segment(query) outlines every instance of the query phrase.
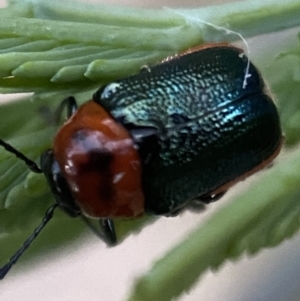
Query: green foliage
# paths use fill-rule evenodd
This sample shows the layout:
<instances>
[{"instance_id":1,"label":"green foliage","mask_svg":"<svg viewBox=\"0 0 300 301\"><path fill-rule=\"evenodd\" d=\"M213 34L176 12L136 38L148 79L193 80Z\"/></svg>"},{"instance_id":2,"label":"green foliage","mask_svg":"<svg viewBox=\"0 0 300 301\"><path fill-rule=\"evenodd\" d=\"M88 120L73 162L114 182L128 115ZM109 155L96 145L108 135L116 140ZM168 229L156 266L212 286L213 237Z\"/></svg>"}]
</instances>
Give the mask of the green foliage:
<instances>
[{"instance_id":1,"label":"green foliage","mask_svg":"<svg viewBox=\"0 0 300 301\"><path fill-rule=\"evenodd\" d=\"M154 63L167 56L204 42L219 41L224 41L224 34L226 29L239 31L246 37L295 26L300 24L299 16L300 4L295 0L286 0L283 6L274 0L260 1L251 1L251 3L234 3L221 6L195 9L175 9L149 10L134 8L122 8L99 5L99 6L68 2L54 1L15 0L10 2L10 7L0 10L0 92L5 93L58 90L72 90L75 85L79 89L91 89L95 86L137 72L142 65ZM239 37L235 34L226 36L226 40L235 40Z\"/></svg>"},{"instance_id":2,"label":"green foliage","mask_svg":"<svg viewBox=\"0 0 300 301\"><path fill-rule=\"evenodd\" d=\"M142 300L156 300L158 295L160 301L169 300L185 291L187 291L203 272L210 268L217 268L227 259L235 258L245 252L253 254L265 247L273 247L296 232L300 226L300 207L299 203L300 195L299 183L300 179L300 152L295 152L289 159L273 167L271 171L258 183L243 194L236 198L228 205L214 215L203 225L198 228L183 241L171 250L162 258L156 262L149 273L144 276L137 282L135 291L129 300L133 301Z\"/></svg>"},{"instance_id":3,"label":"green foliage","mask_svg":"<svg viewBox=\"0 0 300 301\"><path fill-rule=\"evenodd\" d=\"M251 5L232 4L214 8L187 10L149 10L83 5L74 6L68 3L52 1L11 1L8 8L0 10L0 91L4 93L26 91L35 92L34 96L2 105L0 109L0 137L34 160L38 160L40 154L51 145L51 139L57 128L53 123L53 110L64 97L72 93L81 101L88 100L95 88L102 84L138 71L141 65L150 64L164 57L205 41L224 40L224 32L202 22L208 20L216 25L239 31L248 36L299 25L300 3L290 0L280 4L274 0L263 1L251 1ZM156 263L150 272L138 281L130 300L165 300L169 300L187 290L204 271L218 266L228 259L235 258L244 252L254 253L263 248L276 245L299 229L300 157L297 148L288 159L283 160L270 170L260 182L214 215L203 225ZM53 201L43 176L30 173L22 162L0 147L0 244L7 247L0 254L1 263L5 262L40 222L46 209ZM262 69L276 96L288 145L296 146L300 141L299 54L299 45L271 60L269 67L258 65ZM47 241L39 237L30 255L69 242L82 234L85 228L79 220L73 220L62 214L56 214L53 221L47 228ZM116 222L117 232L122 241L131 231L137 231L150 219ZM252 28L245 26L250 19Z\"/></svg>"},{"instance_id":4,"label":"green foliage","mask_svg":"<svg viewBox=\"0 0 300 301\"><path fill-rule=\"evenodd\" d=\"M266 75L268 79L272 84L272 90L276 97L281 115L282 124L286 137L286 144L290 146L297 144L299 142L300 132L300 99L299 95L300 79L300 33L298 36L299 40L298 44L285 52L280 54L266 69Z\"/></svg>"}]
</instances>

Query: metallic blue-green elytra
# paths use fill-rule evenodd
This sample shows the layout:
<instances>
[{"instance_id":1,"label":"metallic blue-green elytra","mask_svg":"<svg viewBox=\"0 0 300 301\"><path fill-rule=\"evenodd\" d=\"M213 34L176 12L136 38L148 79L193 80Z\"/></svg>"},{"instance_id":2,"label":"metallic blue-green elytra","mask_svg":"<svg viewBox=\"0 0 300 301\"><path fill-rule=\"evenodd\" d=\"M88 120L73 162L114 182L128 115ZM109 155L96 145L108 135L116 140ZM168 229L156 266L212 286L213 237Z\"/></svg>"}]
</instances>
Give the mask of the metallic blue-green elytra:
<instances>
[{"instance_id":1,"label":"metallic blue-green elytra","mask_svg":"<svg viewBox=\"0 0 300 301\"><path fill-rule=\"evenodd\" d=\"M206 200L224 192L233 184L260 169L273 160L279 152L282 142L282 134L278 112L259 72L253 64L248 65L248 59L241 49L223 44L213 44L166 60L152 67L143 68L139 74L109 84L95 93L94 99L107 110L130 131L139 149L143 165L143 187L145 199L145 211L150 214L173 215L195 198ZM249 76L244 86L245 75Z\"/></svg>"}]
</instances>

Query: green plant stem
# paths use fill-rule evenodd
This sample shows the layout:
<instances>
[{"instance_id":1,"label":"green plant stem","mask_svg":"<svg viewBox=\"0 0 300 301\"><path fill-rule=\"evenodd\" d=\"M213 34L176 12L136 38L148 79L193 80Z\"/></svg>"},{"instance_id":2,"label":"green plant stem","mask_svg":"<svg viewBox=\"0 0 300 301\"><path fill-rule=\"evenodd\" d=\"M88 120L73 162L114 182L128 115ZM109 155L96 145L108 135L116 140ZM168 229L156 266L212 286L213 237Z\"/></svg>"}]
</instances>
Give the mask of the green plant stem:
<instances>
[{"instance_id":1,"label":"green plant stem","mask_svg":"<svg viewBox=\"0 0 300 301\"><path fill-rule=\"evenodd\" d=\"M176 42L183 46L193 40L202 40L208 43L212 37L208 35L206 40L201 33L206 31L207 23L238 31L246 37L275 31L300 25L300 1L292 0L281 2L273 0L257 1L238 2L195 9L172 9L166 8L160 11L139 9L124 8L116 10L106 6L99 6L98 10L80 12L74 8L70 13L68 5L55 3L54 5L41 2L34 11L40 12L35 18L12 18L6 19L4 15L0 20L1 35L10 36L25 36L33 38L53 39L58 41L83 42L105 45L134 47L138 45L141 49L148 48L176 49L174 38L178 38ZM50 16L55 20L72 20L68 22L40 19L41 9L47 17L51 11ZM81 19L89 20L89 24L80 24ZM73 16L64 18L64 14ZM96 19L99 23L92 23ZM83 17L85 12L87 16Z\"/></svg>"},{"instance_id":2,"label":"green plant stem","mask_svg":"<svg viewBox=\"0 0 300 301\"><path fill-rule=\"evenodd\" d=\"M227 258L235 258L245 251L252 253L256 252L263 247L276 245L285 238L289 237L299 229L299 218L300 208L299 204L300 160L300 152L295 152L288 160L277 165L266 175L262 181L251 187L250 191L235 199L231 203L215 214L204 224L177 245L154 264L150 271L137 282L134 293L128 300L133 301L143 300L144 301L153 300L168 301L185 291L187 291L200 275L209 268L216 268ZM278 216L283 220L278 224Z\"/></svg>"},{"instance_id":3,"label":"green plant stem","mask_svg":"<svg viewBox=\"0 0 300 301\"><path fill-rule=\"evenodd\" d=\"M189 9L177 9L166 8L158 10L81 4L74 6L74 2L42 1L18 1L14 0L8 8L0 10L0 52L1 74L4 80L0 80L0 87L2 92L49 90L62 89L65 82L71 85L91 87L96 83L101 84L137 72L141 65L152 64L167 56L206 42L230 41L241 39L238 34L226 34L230 31L236 31L246 37L272 32L300 25L300 4L298 0L290 0L283 2L278 2L274 0L238 2L201 8ZM22 81L26 82L27 77L32 80L32 84L26 89L25 85L18 86ZM80 52L78 58L70 59L70 54ZM112 51L111 56L105 57L106 51ZM25 9L20 11L19 4ZM99 51L93 52L95 48L99 48ZM110 71L111 65L114 70Z\"/></svg>"}]
</instances>

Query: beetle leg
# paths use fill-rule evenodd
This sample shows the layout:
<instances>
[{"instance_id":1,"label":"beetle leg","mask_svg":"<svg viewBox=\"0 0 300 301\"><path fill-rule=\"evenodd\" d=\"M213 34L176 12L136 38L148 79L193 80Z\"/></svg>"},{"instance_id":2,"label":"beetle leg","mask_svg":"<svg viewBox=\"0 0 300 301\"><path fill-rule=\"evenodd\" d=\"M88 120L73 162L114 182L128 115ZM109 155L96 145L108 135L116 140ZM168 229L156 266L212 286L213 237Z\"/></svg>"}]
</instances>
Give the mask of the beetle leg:
<instances>
[{"instance_id":1,"label":"beetle leg","mask_svg":"<svg viewBox=\"0 0 300 301\"><path fill-rule=\"evenodd\" d=\"M210 193L203 195L192 200L187 204L187 208L192 211L196 212L200 212L204 210L205 210L206 206L207 205L218 200L224 196L224 195L227 191L219 193L216 194Z\"/></svg>"},{"instance_id":2,"label":"beetle leg","mask_svg":"<svg viewBox=\"0 0 300 301\"><path fill-rule=\"evenodd\" d=\"M111 219L101 219L99 222L99 223L103 230L104 238L105 242L109 245L111 246L115 245L117 241L114 225L114 221Z\"/></svg>"},{"instance_id":3,"label":"beetle leg","mask_svg":"<svg viewBox=\"0 0 300 301\"><path fill-rule=\"evenodd\" d=\"M65 107L67 107L67 118L69 119L76 111L78 107L77 103L74 97L72 96L65 98L61 103L57 109L55 113L55 119L57 123L59 123L62 113Z\"/></svg>"},{"instance_id":4,"label":"beetle leg","mask_svg":"<svg viewBox=\"0 0 300 301\"><path fill-rule=\"evenodd\" d=\"M210 204L208 203L214 202L220 199L224 196L227 191L223 191L225 192L221 192L216 194L211 193L204 195L201 196L197 199L201 202L205 204Z\"/></svg>"},{"instance_id":5,"label":"beetle leg","mask_svg":"<svg viewBox=\"0 0 300 301\"><path fill-rule=\"evenodd\" d=\"M90 219L83 215L81 215L82 220L83 220L94 233L109 246L111 246L115 245L117 241L116 236L116 234L114 228L114 224L113 220L109 219L100 219L96 225L91 219Z\"/></svg>"},{"instance_id":6,"label":"beetle leg","mask_svg":"<svg viewBox=\"0 0 300 301\"><path fill-rule=\"evenodd\" d=\"M202 199L197 198L192 200L187 204L187 209L193 212L197 212L196 213L204 211L206 209L206 205L205 203L200 200Z\"/></svg>"}]
</instances>

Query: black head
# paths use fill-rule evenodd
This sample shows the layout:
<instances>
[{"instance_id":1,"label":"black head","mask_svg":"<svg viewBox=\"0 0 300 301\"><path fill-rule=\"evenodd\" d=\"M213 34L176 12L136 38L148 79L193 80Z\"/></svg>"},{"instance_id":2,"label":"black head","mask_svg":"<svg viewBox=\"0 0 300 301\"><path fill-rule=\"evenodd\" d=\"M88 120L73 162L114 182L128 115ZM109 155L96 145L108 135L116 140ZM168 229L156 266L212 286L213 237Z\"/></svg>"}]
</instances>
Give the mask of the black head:
<instances>
[{"instance_id":1,"label":"black head","mask_svg":"<svg viewBox=\"0 0 300 301\"><path fill-rule=\"evenodd\" d=\"M70 191L69 186L66 180L62 174L58 163L54 157L53 151L54 150L50 149L42 153L41 158L41 169L45 176L50 187L52 193L59 207L64 211L71 217L75 217L79 216L81 212L79 208L76 204L72 195Z\"/></svg>"}]
</instances>

